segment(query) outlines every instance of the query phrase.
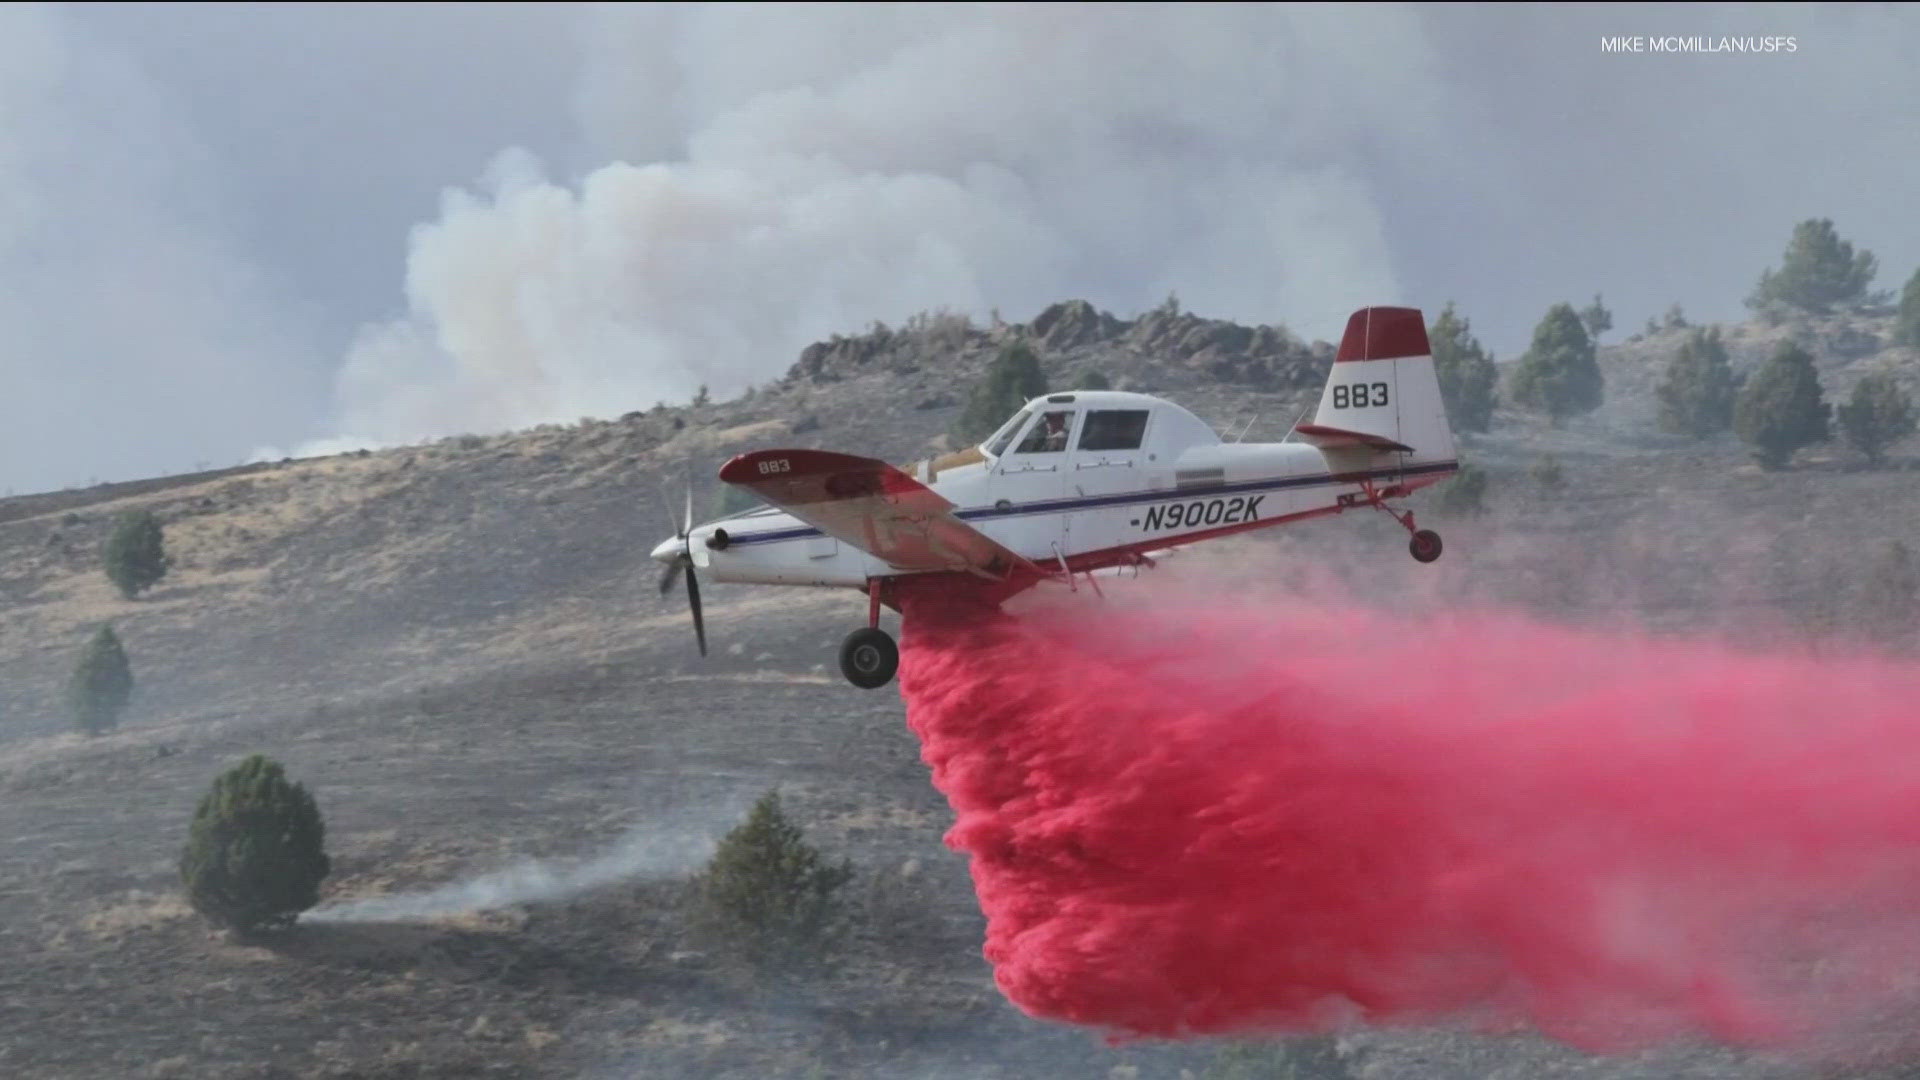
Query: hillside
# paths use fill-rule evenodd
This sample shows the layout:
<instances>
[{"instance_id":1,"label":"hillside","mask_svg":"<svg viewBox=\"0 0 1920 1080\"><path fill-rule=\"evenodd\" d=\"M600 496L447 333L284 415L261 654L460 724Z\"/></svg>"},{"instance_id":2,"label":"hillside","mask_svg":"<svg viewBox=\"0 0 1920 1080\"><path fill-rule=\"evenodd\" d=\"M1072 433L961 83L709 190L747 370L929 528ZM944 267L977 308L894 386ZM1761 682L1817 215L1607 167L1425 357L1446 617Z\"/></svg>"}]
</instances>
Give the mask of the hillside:
<instances>
[{"instance_id":1,"label":"hillside","mask_svg":"<svg viewBox=\"0 0 1920 1080\"><path fill-rule=\"evenodd\" d=\"M1279 327L1247 327L1164 308L1127 321L1070 300L1025 323L982 327L942 314L809 346L784 377L740 399L393 449L0 500L0 795L10 822L0 847L0 1073L23 1076L1175 1076L1211 1065L1213 1046L1103 1047L1091 1034L1027 1021L995 992L963 863L940 843L951 816L921 764L896 691L853 692L832 667L840 636L864 614L859 596L704 584L712 656L696 656L683 596L659 597L648 556L689 481L701 506L718 507L717 464L735 452L773 445L836 448L904 462L943 448L969 388L1011 335L1032 340L1055 387L1098 369L1119 387L1163 394L1251 440L1279 439L1318 391L1334 350ZM1196 560L1216 573L1276 576L1308 564L1379 604L1514 603L1555 618L1718 634L1765 647L1844 647L1885 543L1920 531L1911 444L1874 472L1837 445L1806 452L1790 472L1761 473L1729 435L1696 443L1651 430L1651 389L1681 332L1674 328L1602 347L1608 405L1559 429L1506 410L1462 454L1490 475L1487 516L1442 518L1425 492L1414 505L1448 537L1442 562L1417 568L1391 521L1350 515L1240 542ZM795 997L744 990L680 941L669 901L687 863L572 899L414 923L315 923L276 951L213 938L179 904L172 863L198 793L232 759L256 751L274 755L317 791L336 861L330 900L433 887L532 857L569 858L630 835L711 836L775 783L822 845L856 859L865 889L911 868L912 902L876 906L856 965ZM1334 1055L1353 1076L1383 1077L1812 1075L1761 1056L1679 1051L1626 1059L1593 1059L1535 1040L1416 1032L1343 1038ZM1882 314L1726 329L1736 367L1750 368L1789 333L1813 347L1830 402L1868 370L1891 369L1920 396L1920 356L1881 347L1891 318ZM135 709L117 733L89 740L67 732L57 701L85 635L108 619L126 643L139 681ZM142 600L121 601L99 570L98 551L115 513L139 506L164 520L174 571ZM1911 647L1912 623L1872 644ZM1564 479L1539 478L1550 455Z\"/></svg>"}]
</instances>

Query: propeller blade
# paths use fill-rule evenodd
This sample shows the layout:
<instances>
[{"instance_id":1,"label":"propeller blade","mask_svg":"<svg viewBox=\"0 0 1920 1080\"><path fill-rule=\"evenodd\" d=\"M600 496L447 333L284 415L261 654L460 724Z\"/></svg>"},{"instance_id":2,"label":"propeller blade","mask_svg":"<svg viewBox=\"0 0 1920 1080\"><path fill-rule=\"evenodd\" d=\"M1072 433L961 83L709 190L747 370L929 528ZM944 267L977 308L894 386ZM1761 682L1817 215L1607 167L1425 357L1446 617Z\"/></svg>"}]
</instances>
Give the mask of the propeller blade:
<instances>
[{"instance_id":1,"label":"propeller blade","mask_svg":"<svg viewBox=\"0 0 1920 1080\"><path fill-rule=\"evenodd\" d=\"M707 655L703 618L696 576L691 562L685 564L686 586L699 648L702 658Z\"/></svg>"},{"instance_id":2,"label":"propeller blade","mask_svg":"<svg viewBox=\"0 0 1920 1080\"><path fill-rule=\"evenodd\" d=\"M660 595L664 596L671 590L678 575L679 564L677 563L667 565L658 585Z\"/></svg>"},{"instance_id":3,"label":"propeller blade","mask_svg":"<svg viewBox=\"0 0 1920 1080\"><path fill-rule=\"evenodd\" d=\"M676 529L676 536L680 535L671 497L670 492L666 484L663 481L660 490L660 496L662 500L662 508L666 515L669 526Z\"/></svg>"},{"instance_id":4,"label":"propeller blade","mask_svg":"<svg viewBox=\"0 0 1920 1080\"><path fill-rule=\"evenodd\" d=\"M679 533L680 537L684 539L690 534L693 516L693 495L691 481L689 476L686 492L684 524Z\"/></svg>"}]
</instances>

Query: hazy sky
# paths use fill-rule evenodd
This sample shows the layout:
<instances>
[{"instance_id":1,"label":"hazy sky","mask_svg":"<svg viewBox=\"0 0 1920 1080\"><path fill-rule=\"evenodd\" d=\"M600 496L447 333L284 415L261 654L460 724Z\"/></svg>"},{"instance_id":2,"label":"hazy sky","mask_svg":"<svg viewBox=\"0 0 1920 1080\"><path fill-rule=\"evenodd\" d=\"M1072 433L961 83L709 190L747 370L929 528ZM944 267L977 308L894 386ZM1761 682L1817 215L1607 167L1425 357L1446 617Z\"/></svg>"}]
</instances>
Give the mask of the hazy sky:
<instances>
[{"instance_id":1,"label":"hazy sky","mask_svg":"<svg viewBox=\"0 0 1920 1080\"><path fill-rule=\"evenodd\" d=\"M1620 336L1677 300L1694 319L1728 319L1799 219L1823 215L1881 259L1880 287L1897 288L1920 262L1920 225L1909 208L1920 172L1920 11L1892 5L1833 6L875 7L259 6L0 6L0 490L35 490L296 452L620 414L709 385L722 397L781 374L808 341L941 306L1026 319L1053 300L1079 296L1129 315L1176 291L1190 310L1332 338L1355 306L1457 302L1499 357L1516 355L1548 304L1606 293ZM1605 35L1792 35L1794 51L1765 54L1607 54Z\"/></svg>"}]
</instances>

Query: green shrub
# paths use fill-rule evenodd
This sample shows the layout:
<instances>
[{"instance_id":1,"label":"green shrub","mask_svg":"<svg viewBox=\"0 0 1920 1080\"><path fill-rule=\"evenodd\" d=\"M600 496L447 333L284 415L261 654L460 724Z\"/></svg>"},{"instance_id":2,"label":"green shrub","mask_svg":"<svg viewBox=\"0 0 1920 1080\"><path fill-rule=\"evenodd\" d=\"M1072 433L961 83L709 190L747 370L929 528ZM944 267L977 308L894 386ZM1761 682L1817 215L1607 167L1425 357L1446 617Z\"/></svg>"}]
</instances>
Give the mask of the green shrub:
<instances>
[{"instance_id":1,"label":"green shrub","mask_svg":"<svg viewBox=\"0 0 1920 1080\"><path fill-rule=\"evenodd\" d=\"M1556 427L1571 416L1591 411L1602 403L1603 383L1591 338L1570 303L1555 304L1535 328L1531 346L1515 370L1512 391L1515 403L1547 414Z\"/></svg>"},{"instance_id":2,"label":"green shrub","mask_svg":"<svg viewBox=\"0 0 1920 1080\"><path fill-rule=\"evenodd\" d=\"M1658 425L1662 431L1702 438L1727 429L1731 425L1737 389L1737 381L1717 327L1708 330L1697 328L1690 331L1669 363L1663 380L1656 389L1659 404Z\"/></svg>"},{"instance_id":3,"label":"green shrub","mask_svg":"<svg viewBox=\"0 0 1920 1080\"><path fill-rule=\"evenodd\" d=\"M1839 238L1830 219L1809 219L1796 225L1778 270L1766 269L1746 303L1752 308L1786 307L1814 313L1825 313L1840 307L1854 306L1867 299L1867 290L1877 270L1875 257L1865 250L1856 252L1851 244Z\"/></svg>"},{"instance_id":4,"label":"green shrub","mask_svg":"<svg viewBox=\"0 0 1920 1080\"><path fill-rule=\"evenodd\" d=\"M1773 470L1785 467L1800 448L1829 440L1830 406L1825 403L1822 388L1810 354L1792 342L1785 342L1741 391L1736 402L1733 425L1737 434L1753 448L1754 455L1764 469Z\"/></svg>"},{"instance_id":5,"label":"green shrub","mask_svg":"<svg viewBox=\"0 0 1920 1080\"><path fill-rule=\"evenodd\" d=\"M1613 320L1611 311L1605 307L1601 295L1596 292L1593 302L1579 313L1584 326L1590 338L1597 343L1598 337L1613 327Z\"/></svg>"},{"instance_id":6,"label":"green shrub","mask_svg":"<svg viewBox=\"0 0 1920 1080\"><path fill-rule=\"evenodd\" d=\"M853 876L850 861L833 864L805 840L802 830L785 815L776 791L770 791L757 802L745 821L722 839L709 863L692 884L695 929L716 947L731 952L762 970L830 966L849 926L841 891Z\"/></svg>"},{"instance_id":7,"label":"green shrub","mask_svg":"<svg viewBox=\"0 0 1920 1080\"><path fill-rule=\"evenodd\" d=\"M1915 418L1911 400L1890 375L1882 373L1863 377L1856 385L1849 402L1838 407L1836 417L1846 442L1863 454L1876 466L1883 462L1886 448L1913 433L1915 429Z\"/></svg>"},{"instance_id":8,"label":"green shrub","mask_svg":"<svg viewBox=\"0 0 1920 1080\"><path fill-rule=\"evenodd\" d=\"M1048 392L1048 385L1036 354L1026 342L1016 340L1002 347L981 381L974 389L955 426L954 433L960 445L974 445L987 437L1030 400Z\"/></svg>"},{"instance_id":9,"label":"green shrub","mask_svg":"<svg viewBox=\"0 0 1920 1080\"><path fill-rule=\"evenodd\" d=\"M97 735L116 726L130 699L133 683L129 661L120 641L110 625L102 625L85 646L66 687L66 699L71 717L78 728L90 735Z\"/></svg>"},{"instance_id":10,"label":"green shrub","mask_svg":"<svg viewBox=\"0 0 1920 1080\"><path fill-rule=\"evenodd\" d=\"M1920 270L1916 270L1903 288L1891 337L1893 344L1906 347L1920 349Z\"/></svg>"},{"instance_id":11,"label":"green shrub","mask_svg":"<svg viewBox=\"0 0 1920 1080\"><path fill-rule=\"evenodd\" d=\"M1077 387L1082 390L1095 391L1111 390L1112 386L1111 382L1107 375L1100 371L1089 369L1082 372L1076 380Z\"/></svg>"},{"instance_id":12,"label":"green shrub","mask_svg":"<svg viewBox=\"0 0 1920 1080\"><path fill-rule=\"evenodd\" d=\"M199 803L180 862L180 872L191 906L215 926L243 933L288 926L302 912L317 904L319 886L332 868L324 849L324 825L314 800L302 784L288 782L281 765L261 755L253 755L218 777Z\"/></svg>"},{"instance_id":13,"label":"green shrub","mask_svg":"<svg viewBox=\"0 0 1920 1080\"><path fill-rule=\"evenodd\" d=\"M104 552L104 570L124 598L132 599L164 577L170 563L165 553L162 525L151 512L142 510L121 514L108 538Z\"/></svg>"},{"instance_id":14,"label":"green shrub","mask_svg":"<svg viewBox=\"0 0 1920 1080\"><path fill-rule=\"evenodd\" d=\"M1494 362L1478 340L1470 334L1470 322L1456 315L1453 304L1449 302L1429 329L1430 346L1446 413L1453 429L1466 432L1488 431L1496 402L1497 371Z\"/></svg>"}]
</instances>

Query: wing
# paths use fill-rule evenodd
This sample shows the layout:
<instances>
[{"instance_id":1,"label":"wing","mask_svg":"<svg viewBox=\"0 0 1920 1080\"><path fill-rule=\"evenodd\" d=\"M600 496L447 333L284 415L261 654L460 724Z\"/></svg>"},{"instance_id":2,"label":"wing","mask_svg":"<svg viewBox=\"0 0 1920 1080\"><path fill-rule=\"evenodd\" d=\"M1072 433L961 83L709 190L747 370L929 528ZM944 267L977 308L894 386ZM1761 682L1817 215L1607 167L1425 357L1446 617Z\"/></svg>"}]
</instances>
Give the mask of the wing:
<instances>
[{"instance_id":1,"label":"wing","mask_svg":"<svg viewBox=\"0 0 1920 1080\"><path fill-rule=\"evenodd\" d=\"M903 471L877 460L833 452L801 449L760 451L736 456L720 469L720 480L752 491L756 496L841 541L862 549L901 571L964 571L999 579L1017 569L1044 574L1030 562L952 515L953 503Z\"/></svg>"}]
</instances>

